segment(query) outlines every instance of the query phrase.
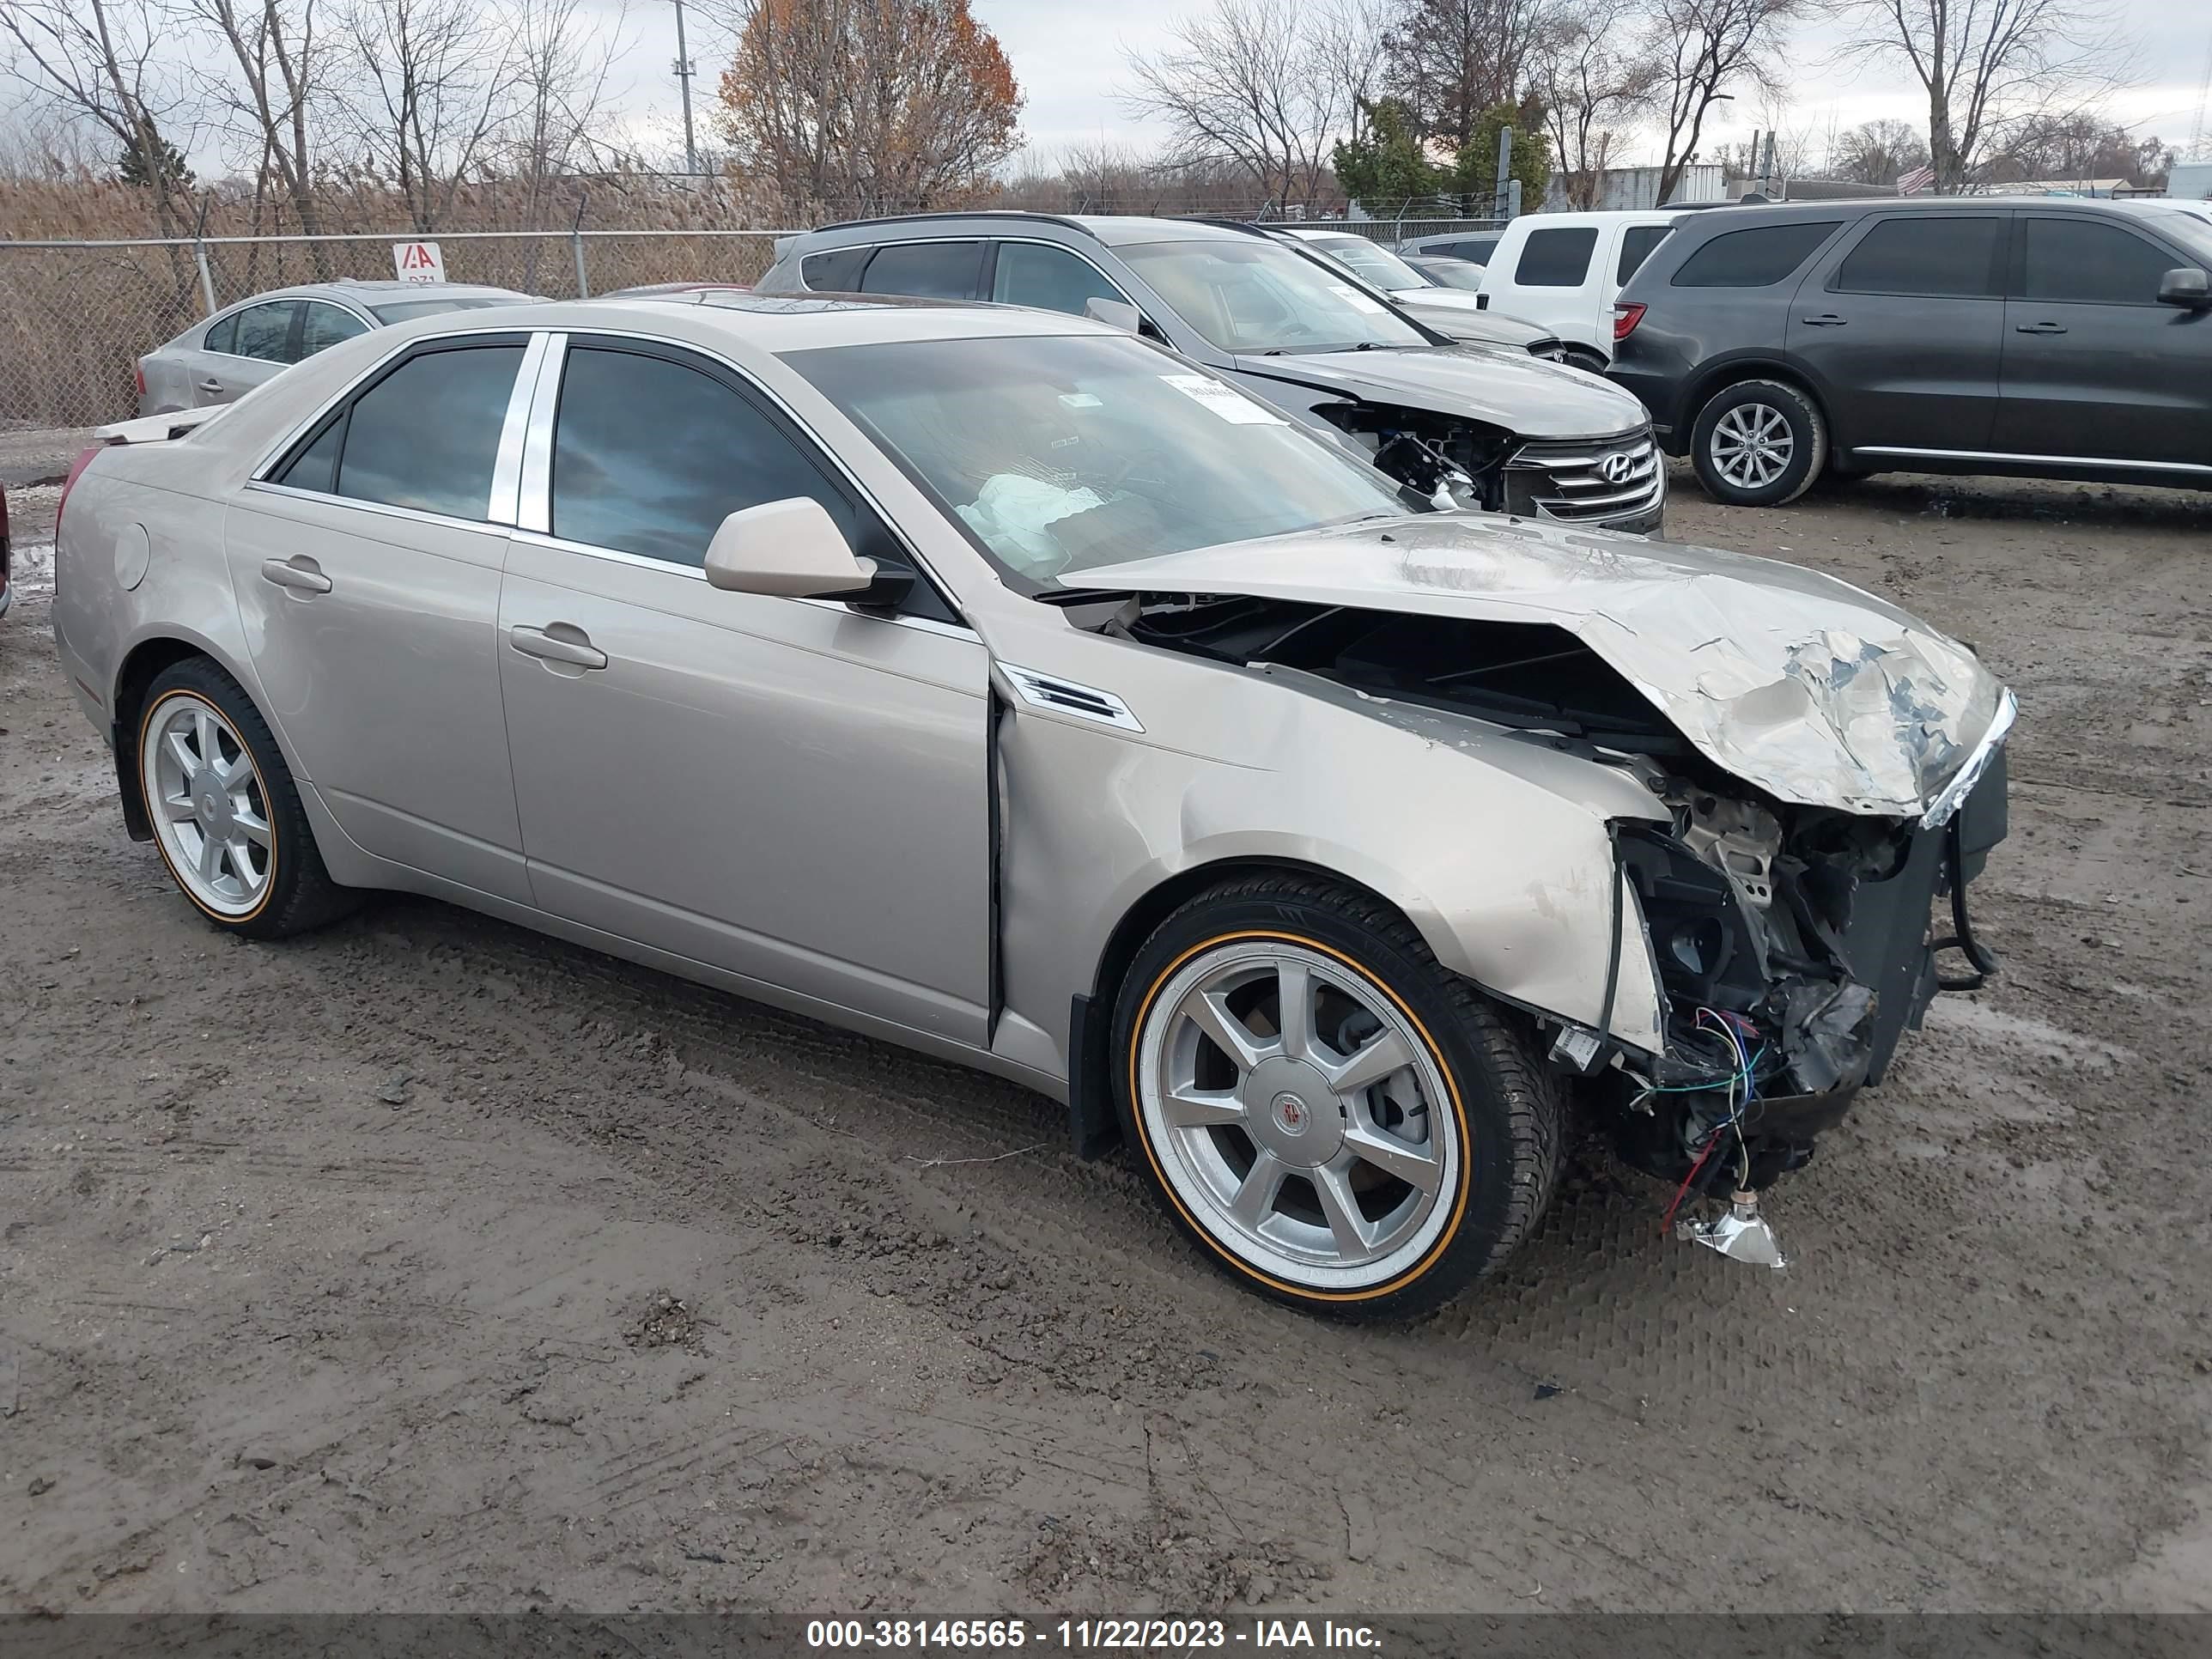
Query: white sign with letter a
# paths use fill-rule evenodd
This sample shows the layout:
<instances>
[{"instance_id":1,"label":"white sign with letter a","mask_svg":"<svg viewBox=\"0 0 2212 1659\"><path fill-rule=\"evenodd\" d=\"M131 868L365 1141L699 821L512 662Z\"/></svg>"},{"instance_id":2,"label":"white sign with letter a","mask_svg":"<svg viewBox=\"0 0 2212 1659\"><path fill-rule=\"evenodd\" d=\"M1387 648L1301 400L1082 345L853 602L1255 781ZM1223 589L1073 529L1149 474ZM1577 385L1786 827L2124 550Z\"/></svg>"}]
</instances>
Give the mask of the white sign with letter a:
<instances>
[{"instance_id":1,"label":"white sign with letter a","mask_svg":"<svg viewBox=\"0 0 2212 1659\"><path fill-rule=\"evenodd\" d=\"M434 242L417 241L392 245L398 280L412 283L442 283L446 280L440 246Z\"/></svg>"}]
</instances>

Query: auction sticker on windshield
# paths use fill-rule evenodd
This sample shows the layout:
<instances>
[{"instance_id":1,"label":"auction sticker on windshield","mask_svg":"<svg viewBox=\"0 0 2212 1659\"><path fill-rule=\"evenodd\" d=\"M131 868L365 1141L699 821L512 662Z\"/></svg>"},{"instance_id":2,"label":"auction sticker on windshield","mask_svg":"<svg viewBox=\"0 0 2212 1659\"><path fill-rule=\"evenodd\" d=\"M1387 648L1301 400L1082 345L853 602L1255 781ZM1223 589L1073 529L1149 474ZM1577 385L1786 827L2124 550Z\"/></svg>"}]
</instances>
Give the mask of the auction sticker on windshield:
<instances>
[{"instance_id":1,"label":"auction sticker on windshield","mask_svg":"<svg viewBox=\"0 0 2212 1659\"><path fill-rule=\"evenodd\" d=\"M1382 313L1387 309L1380 301L1348 285L1333 283L1328 286L1334 294L1358 309L1372 313Z\"/></svg>"},{"instance_id":2,"label":"auction sticker on windshield","mask_svg":"<svg viewBox=\"0 0 2212 1659\"><path fill-rule=\"evenodd\" d=\"M1164 374L1159 379L1229 422L1242 424L1286 424L1282 417L1224 384L1200 374Z\"/></svg>"}]
</instances>

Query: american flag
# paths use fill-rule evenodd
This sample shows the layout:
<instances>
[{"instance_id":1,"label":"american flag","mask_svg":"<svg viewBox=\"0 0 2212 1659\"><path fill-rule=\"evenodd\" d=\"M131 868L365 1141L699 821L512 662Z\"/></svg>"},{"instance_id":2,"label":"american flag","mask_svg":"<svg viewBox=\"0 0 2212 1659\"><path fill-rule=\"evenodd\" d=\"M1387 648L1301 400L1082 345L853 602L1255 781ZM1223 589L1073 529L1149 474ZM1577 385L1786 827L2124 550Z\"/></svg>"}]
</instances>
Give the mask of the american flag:
<instances>
[{"instance_id":1,"label":"american flag","mask_svg":"<svg viewBox=\"0 0 2212 1659\"><path fill-rule=\"evenodd\" d=\"M1926 189L1935 182L1936 175L1932 167L1923 166L1903 174L1897 182L1897 191L1901 196L1911 196Z\"/></svg>"}]
</instances>

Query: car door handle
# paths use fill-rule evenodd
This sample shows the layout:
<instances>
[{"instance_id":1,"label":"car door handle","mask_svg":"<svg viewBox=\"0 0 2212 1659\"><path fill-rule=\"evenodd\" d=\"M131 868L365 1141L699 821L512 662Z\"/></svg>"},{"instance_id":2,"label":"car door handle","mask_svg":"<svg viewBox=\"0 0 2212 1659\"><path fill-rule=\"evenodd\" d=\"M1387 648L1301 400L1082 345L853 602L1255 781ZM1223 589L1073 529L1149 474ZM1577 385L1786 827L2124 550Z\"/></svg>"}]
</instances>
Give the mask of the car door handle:
<instances>
[{"instance_id":1,"label":"car door handle","mask_svg":"<svg viewBox=\"0 0 2212 1659\"><path fill-rule=\"evenodd\" d=\"M515 626L509 630L510 646L519 653L541 659L589 669L605 669L609 664L608 655L591 645L583 632L571 625L556 623L550 627L564 630L561 635L527 626Z\"/></svg>"},{"instance_id":2,"label":"car door handle","mask_svg":"<svg viewBox=\"0 0 2212 1659\"><path fill-rule=\"evenodd\" d=\"M301 556L289 561L271 558L263 561L260 571L264 580L277 586L305 592L319 594L331 592L332 584L329 578L322 574L313 560Z\"/></svg>"},{"instance_id":3,"label":"car door handle","mask_svg":"<svg viewBox=\"0 0 2212 1659\"><path fill-rule=\"evenodd\" d=\"M1807 325L1825 327L1847 325L1848 319L1834 313L1801 316L1800 322Z\"/></svg>"},{"instance_id":4,"label":"car door handle","mask_svg":"<svg viewBox=\"0 0 2212 1659\"><path fill-rule=\"evenodd\" d=\"M211 377L204 379L198 383L200 390L211 392L220 392L224 389L222 382Z\"/></svg>"},{"instance_id":5,"label":"car door handle","mask_svg":"<svg viewBox=\"0 0 2212 1659\"><path fill-rule=\"evenodd\" d=\"M2031 325L2015 325L2015 331L2024 334L2039 335L2063 335L2068 331L2065 326L2051 322L2045 321Z\"/></svg>"}]
</instances>

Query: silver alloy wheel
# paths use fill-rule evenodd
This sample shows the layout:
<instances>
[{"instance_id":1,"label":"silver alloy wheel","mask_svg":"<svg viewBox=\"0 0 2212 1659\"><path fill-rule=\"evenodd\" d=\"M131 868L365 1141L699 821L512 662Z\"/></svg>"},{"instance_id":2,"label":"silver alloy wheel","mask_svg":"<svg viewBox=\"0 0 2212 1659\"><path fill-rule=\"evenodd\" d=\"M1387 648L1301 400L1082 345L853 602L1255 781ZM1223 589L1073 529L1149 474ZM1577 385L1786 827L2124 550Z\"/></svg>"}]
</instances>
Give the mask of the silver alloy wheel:
<instances>
[{"instance_id":1,"label":"silver alloy wheel","mask_svg":"<svg viewBox=\"0 0 2212 1659\"><path fill-rule=\"evenodd\" d=\"M1138 1048L1138 1107L1165 1181L1200 1227L1254 1267L1304 1289L1344 1291L1379 1285L1416 1265L1452 1217L1464 1152L1442 1071L1410 1019L1378 986L1334 957L1284 941L1259 939L1221 945L1188 961L1153 997Z\"/></svg>"},{"instance_id":2,"label":"silver alloy wheel","mask_svg":"<svg viewBox=\"0 0 2212 1659\"><path fill-rule=\"evenodd\" d=\"M1735 405L1719 416L1708 440L1709 453L1713 465L1725 481L1741 490L1756 490L1770 487L1786 472L1795 454L1795 441L1784 412L1769 404L1753 402Z\"/></svg>"},{"instance_id":3,"label":"silver alloy wheel","mask_svg":"<svg viewBox=\"0 0 2212 1659\"><path fill-rule=\"evenodd\" d=\"M256 910L265 896L273 868L273 840L265 793L249 752L222 711L196 694L178 690L167 695L149 721L142 744L141 764L149 814L175 876L196 901L220 916L243 917Z\"/></svg>"}]
</instances>

